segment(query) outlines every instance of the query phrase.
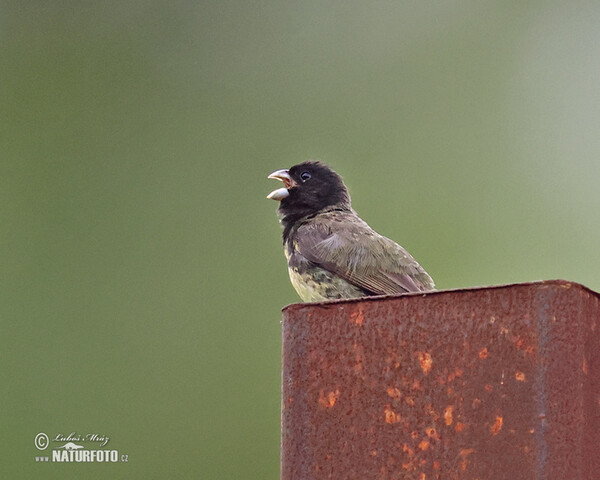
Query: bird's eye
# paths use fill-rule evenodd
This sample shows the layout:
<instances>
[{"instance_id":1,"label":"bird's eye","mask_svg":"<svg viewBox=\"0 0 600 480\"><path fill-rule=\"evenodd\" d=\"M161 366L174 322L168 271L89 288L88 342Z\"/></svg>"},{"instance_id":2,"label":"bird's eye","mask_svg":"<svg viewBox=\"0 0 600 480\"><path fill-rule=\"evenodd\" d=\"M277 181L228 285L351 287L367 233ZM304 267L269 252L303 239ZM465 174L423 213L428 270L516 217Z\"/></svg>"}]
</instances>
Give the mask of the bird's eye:
<instances>
[{"instance_id":1,"label":"bird's eye","mask_svg":"<svg viewBox=\"0 0 600 480\"><path fill-rule=\"evenodd\" d=\"M300 176L300 179L301 177L302 181L306 181L310 179L311 178L311 174L308 172L302 172Z\"/></svg>"}]
</instances>

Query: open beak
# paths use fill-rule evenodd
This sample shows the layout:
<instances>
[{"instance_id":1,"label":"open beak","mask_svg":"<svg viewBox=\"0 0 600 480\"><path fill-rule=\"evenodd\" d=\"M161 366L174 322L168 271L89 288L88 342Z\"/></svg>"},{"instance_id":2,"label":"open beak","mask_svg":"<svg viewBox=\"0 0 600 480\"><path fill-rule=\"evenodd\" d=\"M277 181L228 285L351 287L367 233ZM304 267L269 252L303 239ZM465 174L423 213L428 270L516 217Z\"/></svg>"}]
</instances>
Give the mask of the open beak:
<instances>
[{"instance_id":1,"label":"open beak","mask_svg":"<svg viewBox=\"0 0 600 480\"><path fill-rule=\"evenodd\" d=\"M274 179L282 181L284 183L284 187L273 191L266 198L275 200L280 201L285 198L289 195L289 189L295 186L296 184L290 175L288 170L282 169L283 170L278 170L272 173L267 177L270 179Z\"/></svg>"}]
</instances>

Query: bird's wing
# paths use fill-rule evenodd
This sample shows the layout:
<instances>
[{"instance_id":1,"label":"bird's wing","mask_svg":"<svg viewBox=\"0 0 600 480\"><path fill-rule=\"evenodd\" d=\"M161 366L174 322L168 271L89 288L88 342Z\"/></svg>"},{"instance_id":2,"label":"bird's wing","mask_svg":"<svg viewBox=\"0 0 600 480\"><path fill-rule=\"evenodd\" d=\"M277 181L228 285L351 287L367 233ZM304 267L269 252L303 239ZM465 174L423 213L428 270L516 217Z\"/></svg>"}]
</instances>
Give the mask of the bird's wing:
<instances>
[{"instance_id":1,"label":"bird's wing","mask_svg":"<svg viewBox=\"0 0 600 480\"><path fill-rule=\"evenodd\" d=\"M435 288L432 279L408 252L395 242L378 234L357 216L351 214L351 218L331 221L314 221L300 226L295 237L295 247L301 255L312 262L373 294L388 295L429 290Z\"/></svg>"}]
</instances>

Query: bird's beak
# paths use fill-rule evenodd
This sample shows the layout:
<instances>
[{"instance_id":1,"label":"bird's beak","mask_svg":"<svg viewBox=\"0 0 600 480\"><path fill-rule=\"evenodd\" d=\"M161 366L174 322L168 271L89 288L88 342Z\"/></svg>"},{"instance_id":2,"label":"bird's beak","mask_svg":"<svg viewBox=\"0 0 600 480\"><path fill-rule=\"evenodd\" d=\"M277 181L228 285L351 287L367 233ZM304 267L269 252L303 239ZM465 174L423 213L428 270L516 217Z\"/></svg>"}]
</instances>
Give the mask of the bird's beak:
<instances>
[{"instance_id":1,"label":"bird's beak","mask_svg":"<svg viewBox=\"0 0 600 480\"><path fill-rule=\"evenodd\" d=\"M276 179L281 181L284 183L285 187L272 191L266 198L280 201L285 198L289 195L289 188L296 186L296 182L291 177L288 170L282 169L272 173L267 177L270 179Z\"/></svg>"},{"instance_id":2,"label":"bird's beak","mask_svg":"<svg viewBox=\"0 0 600 480\"><path fill-rule=\"evenodd\" d=\"M271 179L275 179L279 180L283 182L286 188L290 188L295 185L295 183L290 175L288 170L286 169L281 169L283 170L278 170L270 174L267 178Z\"/></svg>"}]
</instances>

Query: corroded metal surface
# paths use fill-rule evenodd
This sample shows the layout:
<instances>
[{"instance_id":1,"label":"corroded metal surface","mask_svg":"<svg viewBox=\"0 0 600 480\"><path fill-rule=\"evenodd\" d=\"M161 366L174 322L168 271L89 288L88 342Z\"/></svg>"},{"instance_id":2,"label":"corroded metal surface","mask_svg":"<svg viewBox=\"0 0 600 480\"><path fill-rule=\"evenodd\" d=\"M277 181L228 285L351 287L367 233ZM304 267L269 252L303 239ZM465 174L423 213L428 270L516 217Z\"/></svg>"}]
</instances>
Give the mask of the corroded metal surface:
<instances>
[{"instance_id":1,"label":"corroded metal surface","mask_svg":"<svg viewBox=\"0 0 600 480\"><path fill-rule=\"evenodd\" d=\"M598 480L600 476L600 297L579 284L559 281L337 302L286 306L283 317L282 480L454 479L509 480L541 479Z\"/></svg>"}]
</instances>

